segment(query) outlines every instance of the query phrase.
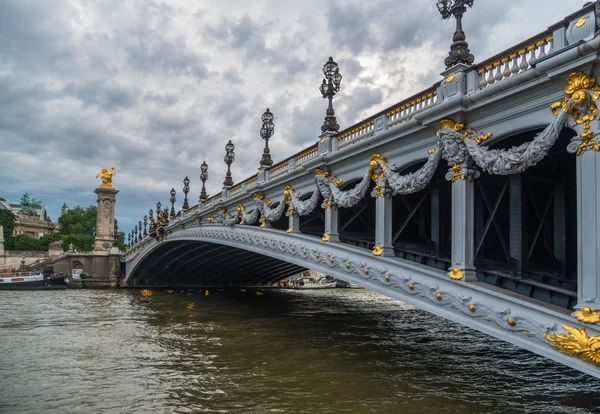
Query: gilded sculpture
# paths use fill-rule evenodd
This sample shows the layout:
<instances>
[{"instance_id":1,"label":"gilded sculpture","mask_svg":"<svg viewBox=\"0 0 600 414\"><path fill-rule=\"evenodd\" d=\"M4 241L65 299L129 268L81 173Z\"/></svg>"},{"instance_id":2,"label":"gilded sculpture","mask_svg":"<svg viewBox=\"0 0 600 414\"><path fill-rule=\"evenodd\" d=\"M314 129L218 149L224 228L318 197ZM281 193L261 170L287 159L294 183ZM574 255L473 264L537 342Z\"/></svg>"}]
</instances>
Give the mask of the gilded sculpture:
<instances>
[{"instance_id":1,"label":"gilded sculpture","mask_svg":"<svg viewBox=\"0 0 600 414\"><path fill-rule=\"evenodd\" d=\"M553 348L568 356L574 356L587 363L600 367L600 336L588 336L586 329L579 329L565 325L562 327L569 333L561 335L554 333L551 335L545 334L544 337L551 342Z\"/></svg>"},{"instance_id":2,"label":"gilded sculpture","mask_svg":"<svg viewBox=\"0 0 600 414\"><path fill-rule=\"evenodd\" d=\"M113 168L107 169L103 169L97 174L95 178L96 178L100 177L102 182L101 187L104 188L113 188L112 181L112 177L116 175L114 167Z\"/></svg>"},{"instance_id":3,"label":"gilded sculpture","mask_svg":"<svg viewBox=\"0 0 600 414\"><path fill-rule=\"evenodd\" d=\"M556 115L559 109L566 113L570 114L575 124L579 125L583 124L583 132L570 143L566 150L571 153L575 153L577 157L589 150L600 151L600 147L595 140L595 134L590 128L590 123L597 118L598 112L596 102L600 96L600 87L595 84L595 79L586 75L582 72L574 72L569 75L568 81L564 91L566 96L562 101L556 102L551 105L552 112Z\"/></svg>"},{"instance_id":4,"label":"gilded sculpture","mask_svg":"<svg viewBox=\"0 0 600 414\"><path fill-rule=\"evenodd\" d=\"M599 313L595 310L589 307L587 307L578 310L575 315L578 320L585 323L594 324L600 322L600 317Z\"/></svg>"}]
</instances>

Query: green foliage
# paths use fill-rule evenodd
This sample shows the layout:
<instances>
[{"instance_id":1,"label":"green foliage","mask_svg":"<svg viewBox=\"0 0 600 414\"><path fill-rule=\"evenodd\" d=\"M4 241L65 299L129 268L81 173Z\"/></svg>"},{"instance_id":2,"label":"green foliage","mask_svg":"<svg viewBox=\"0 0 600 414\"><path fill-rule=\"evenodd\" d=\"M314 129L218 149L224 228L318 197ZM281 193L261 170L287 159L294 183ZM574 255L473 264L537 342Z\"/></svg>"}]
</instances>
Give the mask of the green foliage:
<instances>
[{"instance_id":1,"label":"green foliage","mask_svg":"<svg viewBox=\"0 0 600 414\"><path fill-rule=\"evenodd\" d=\"M79 251L89 251L93 250L94 236L85 234L75 234L71 235L61 235L61 239L63 240L63 249L68 249L69 244L73 244L75 249Z\"/></svg>"},{"instance_id":2,"label":"green foliage","mask_svg":"<svg viewBox=\"0 0 600 414\"><path fill-rule=\"evenodd\" d=\"M20 205L21 203L21 209L24 213L31 214L36 214L36 209L40 209L42 205L41 201L37 200L34 198L30 198L30 193L24 193L21 198Z\"/></svg>"},{"instance_id":3,"label":"green foliage","mask_svg":"<svg viewBox=\"0 0 600 414\"><path fill-rule=\"evenodd\" d=\"M116 232L116 245L121 251L125 251L126 250L125 241L125 233L123 232ZM115 228L116 226L116 218L115 220Z\"/></svg>"},{"instance_id":4,"label":"green foliage","mask_svg":"<svg viewBox=\"0 0 600 414\"><path fill-rule=\"evenodd\" d=\"M10 210L2 209L0 211L0 226L3 226L4 237L5 243L5 250L12 250L14 243L13 236L12 236L15 226L15 221L16 217Z\"/></svg>"},{"instance_id":5,"label":"green foliage","mask_svg":"<svg viewBox=\"0 0 600 414\"><path fill-rule=\"evenodd\" d=\"M74 208L70 209L64 214L60 216L58 220L60 227L60 235L89 235L93 238L96 232L97 206L91 206L84 208L78 205ZM63 239L68 246L68 244L64 238Z\"/></svg>"},{"instance_id":6,"label":"green foliage","mask_svg":"<svg viewBox=\"0 0 600 414\"><path fill-rule=\"evenodd\" d=\"M50 243L52 243L56 241L61 240L61 238L60 234L47 234L37 240L37 250L42 251L47 251L49 247ZM64 242L63 244L63 250L64 248Z\"/></svg>"},{"instance_id":7,"label":"green foliage","mask_svg":"<svg viewBox=\"0 0 600 414\"><path fill-rule=\"evenodd\" d=\"M22 234L14 236L14 242L12 250L22 251L38 251L37 244L37 240L27 235Z\"/></svg>"}]
</instances>

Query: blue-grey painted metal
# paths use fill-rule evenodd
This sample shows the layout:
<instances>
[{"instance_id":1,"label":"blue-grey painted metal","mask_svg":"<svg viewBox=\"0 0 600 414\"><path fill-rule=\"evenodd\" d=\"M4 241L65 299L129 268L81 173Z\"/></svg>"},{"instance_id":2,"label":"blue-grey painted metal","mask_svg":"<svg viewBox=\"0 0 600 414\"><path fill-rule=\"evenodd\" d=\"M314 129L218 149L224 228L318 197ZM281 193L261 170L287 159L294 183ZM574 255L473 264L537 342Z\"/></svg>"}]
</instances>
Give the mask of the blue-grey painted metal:
<instances>
[{"instance_id":1,"label":"blue-grey painted metal","mask_svg":"<svg viewBox=\"0 0 600 414\"><path fill-rule=\"evenodd\" d=\"M250 252L256 256L236 254L237 258L261 264L260 256L274 259L282 268L261 281L272 281L297 268L313 269L363 286L512 343L599 378L600 365L557 351L546 335L565 335L565 326L585 330L588 336L600 337L600 325L579 321L571 311L477 281L475 261L475 185L480 174L507 175L521 174L543 160L554 145L563 145L559 134L568 126L576 135L566 149L576 158L576 183L562 183L554 195L555 257L565 260L565 186L577 185L577 225L577 309L600 310L600 153L592 148L596 138L584 139L591 132L598 134L598 119L588 107L595 92L585 86L581 94L550 110L552 103L565 100L565 86L575 71L599 80L600 37L595 37L596 21L593 5L584 7L539 36L481 64L470 67L459 64L443 72L444 80L418 95L339 133L326 132L318 137L318 143L303 152L266 170L182 213L168 224L163 241L146 237L126 251L126 282L136 280L145 262L157 254L167 254L169 244L186 242L221 245ZM451 189L451 202L441 206L438 191L430 198L431 211L452 210L450 268L436 269L443 260L436 260L432 267L395 257L392 222L393 206L390 194L408 194L426 189L438 167L448 169L446 178ZM375 197L375 235L368 250L340 242L340 209L353 206L363 198ZM516 260L523 261L523 238L516 226L524 221L523 200L523 185L519 177L513 179L509 191L511 213L517 218L510 229L510 255ZM322 236L301 234L302 218L319 205L325 210ZM528 131L544 129L540 134L517 147L499 150L489 148L506 138ZM439 215L432 218L431 239L440 244ZM590 126L576 121L577 113L594 115ZM424 165L412 175L396 173L417 163ZM339 190L339 181L361 181L354 188ZM283 217L288 223L287 231L271 227ZM312 203L303 204L297 194L312 194ZM376 185L372 195L366 191L370 183ZM258 219L264 225L259 228L249 222ZM199 260L210 263L199 249ZM178 245L182 253L192 245ZM478 218L478 228L486 223ZM579 153L582 144L588 149ZM491 219L487 225L497 226Z\"/></svg>"}]
</instances>

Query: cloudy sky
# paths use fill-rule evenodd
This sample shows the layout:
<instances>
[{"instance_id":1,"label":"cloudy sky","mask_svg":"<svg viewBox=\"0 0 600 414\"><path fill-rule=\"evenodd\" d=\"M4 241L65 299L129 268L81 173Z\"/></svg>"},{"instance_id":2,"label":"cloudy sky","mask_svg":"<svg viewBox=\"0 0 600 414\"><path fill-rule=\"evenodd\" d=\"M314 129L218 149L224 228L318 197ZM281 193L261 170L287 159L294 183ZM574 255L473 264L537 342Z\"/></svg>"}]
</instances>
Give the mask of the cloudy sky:
<instances>
[{"instance_id":1,"label":"cloudy sky","mask_svg":"<svg viewBox=\"0 0 600 414\"><path fill-rule=\"evenodd\" d=\"M224 146L230 138L236 146L236 160L231 171L236 182L256 172L264 144L259 135L261 115L268 106L275 115L275 134L270 144L275 163L317 141L327 102L320 96L321 68L330 55L338 62L343 76L342 90L333 102L342 129L439 81L455 24L441 19L433 0L346 0L342 1L294 0L0 0L0 196L16 204L24 191L43 201L55 222L64 201L69 207L95 205L96 172L114 166L117 174L113 181L119 191L116 212L122 230L126 232L160 199L165 205L172 186L181 194L182 180L187 174L191 181L191 201L197 201L200 189L198 168L204 159L209 165L208 194L219 192L225 173ZM583 5L584 0L478 0L463 22L476 63L542 31Z\"/></svg>"}]
</instances>

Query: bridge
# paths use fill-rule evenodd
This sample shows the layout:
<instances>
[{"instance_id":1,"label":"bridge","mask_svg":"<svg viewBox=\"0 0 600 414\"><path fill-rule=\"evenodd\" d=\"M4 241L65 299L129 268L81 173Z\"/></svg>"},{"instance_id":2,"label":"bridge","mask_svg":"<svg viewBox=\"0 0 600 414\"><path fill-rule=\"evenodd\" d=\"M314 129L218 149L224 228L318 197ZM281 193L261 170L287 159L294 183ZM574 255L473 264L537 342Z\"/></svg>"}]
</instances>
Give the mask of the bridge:
<instances>
[{"instance_id":1,"label":"bridge","mask_svg":"<svg viewBox=\"0 0 600 414\"><path fill-rule=\"evenodd\" d=\"M159 207L147 221L151 231L135 232L125 255L125 285L136 287L262 287L309 268L351 282L506 341L600 379L600 147L595 138L598 133L599 62L600 50L598 3L590 3L538 35L476 65L458 28L441 82L339 132L331 102L342 76L331 58L323 72L331 71L321 90L330 101L322 132L315 144L273 166L267 140L272 132L272 113L265 113L262 134L267 143L258 174L234 184L228 172L222 192L207 198L204 187L198 205L189 207L186 196L182 211L175 213L173 191L171 209ZM206 167L202 167L202 181L206 181Z\"/></svg>"}]
</instances>

